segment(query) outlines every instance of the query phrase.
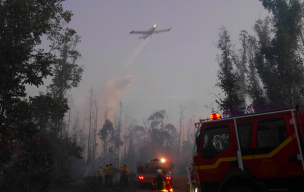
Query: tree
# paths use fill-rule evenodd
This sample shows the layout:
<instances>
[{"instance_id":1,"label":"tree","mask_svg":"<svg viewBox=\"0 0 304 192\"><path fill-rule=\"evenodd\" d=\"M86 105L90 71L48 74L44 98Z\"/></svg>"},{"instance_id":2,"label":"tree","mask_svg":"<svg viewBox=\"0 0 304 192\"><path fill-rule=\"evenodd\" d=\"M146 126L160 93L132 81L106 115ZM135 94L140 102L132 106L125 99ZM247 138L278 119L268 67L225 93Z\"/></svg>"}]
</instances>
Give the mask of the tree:
<instances>
[{"instance_id":1,"label":"tree","mask_svg":"<svg viewBox=\"0 0 304 192\"><path fill-rule=\"evenodd\" d=\"M181 103L178 107L179 107L180 111L179 110L180 120L179 118L180 122L180 129L179 136L178 147L177 152L178 152L177 156L179 159L180 151L181 140L182 132L182 124L184 116L183 111L184 113L185 107L185 105L184 107Z\"/></svg>"},{"instance_id":2,"label":"tree","mask_svg":"<svg viewBox=\"0 0 304 192\"><path fill-rule=\"evenodd\" d=\"M219 40L217 44L217 48L221 50L221 55L218 55L218 60L220 69L217 75L218 79L218 83L216 84L222 91L225 95L223 99L219 98L216 102L219 106L221 110L225 112L228 116L232 114L240 113L240 106L243 106L244 101L239 99L237 93L240 88L238 85L239 77L237 73L233 72L233 64L232 59L233 57L232 46L229 33L225 27L221 27L219 36Z\"/></svg>"},{"instance_id":3,"label":"tree","mask_svg":"<svg viewBox=\"0 0 304 192\"><path fill-rule=\"evenodd\" d=\"M143 126L135 125L132 130L134 135L134 146L136 153L137 151L136 157L138 157L138 152L141 145L142 147L142 145L145 141L146 130L145 129Z\"/></svg>"},{"instance_id":4,"label":"tree","mask_svg":"<svg viewBox=\"0 0 304 192\"><path fill-rule=\"evenodd\" d=\"M87 159L87 163L91 163L92 159L92 152L93 146L92 139L94 134L94 130L92 130L93 126L94 111L93 110L93 88L90 89L89 104L89 113L88 115L89 129L88 141L87 148L88 154ZM93 140L94 144L95 146L95 143Z\"/></svg>"},{"instance_id":5,"label":"tree","mask_svg":"<svg viewBox=\"0 0 304 192\"><path fill-rule=\"evenodd\" d=\"M302 22L304 15L304 4L296 0L289 1L283 0L260 0L265 8L274 15L271 19L273 36L268 45L263 43L263 39L260 38L260 47L261 45L260 59L258 63L258 70L261 75L261 78L265 86L266 92L269 99L269 106L273 109L277 108L294 107L294 103L300 104L302 103L300 90L303 88L303 84L304 71L302 55L299 49L301 46L299 41L302 37ZM258 23L255 28L261 38L260 30L257 27L262 25ZM264 63L262 59L265 59Z\"/></svg>"},{"instance_id":6,"label":"tree","mask_svg":"<svg viewBox=\"0 0 304 192\"><path fill-rule=\"evenodd\" d=\"M16 191L27 190L23 187L34 185L30 182L35 177L42 173L44 168L47 169L44 157L40 150L47 152L46 158L54 157L48 153L48 148L49 144L34 146L29 143L31 140L34 144L39 139L46 138L44 134L49 133L50 143L54 148L53 139L57 137L50 134L58 128L51 122L56 118L60 119L62 114L66 112L66 100L58 100L51 97L47 94L32 98L26 99L26 85L31 85L38 86L43 85L43 79L52 74L52 70L51 65L56 62L56 55L53 50L65 41L58 36L62 36L62 25L67 23L71 20L72 12L63 10L62 3L65 0L41 1L36 1L28 0L20 1L2 0L0 3L0 72L0 154L0 169L4 171L18 167L18 163L27 162L36 163L35 158L39 156L37 164L37 168L33 165L30 170L33 174L28 174L25 182L15 188L11 188ZM45 36L53 45L48 52L37 47L42 41L40 37ZM12 146L20 146L18 149L22 151L20 158L12 158L17 152L17 148ZM9 179L8 175L2 174L0 176ZM41 109L49 109L42 112ZM20 173L25 170L20 169ZM53 107L57 108L54 111ZM43 103L46 101L50 103Z\"/></svg>"},{"instance_id":7,"label":"tree","mask_svg":"<svg viewBox=\"0 0 304 192\"><path fill-rule=\"evenodd\" d=\"M163 128L164 123L163 121L165 117L165 112L166 114L165 110L160 110L155 112L146 120L150 121L150 128L152 129Z\"/></svg>"},{"instance_id":8,"label":"tree","mask_svg":"<svg viewBox=\"0 0 304 192\"><path fill-rule=\"evenodd\" d=\"M164 146L165 142L170 136L166 130L164 128L164 121L166 117L166 111L164 110L160 110L155 112L147 119L149 121L150 125L149 134L150 138L151 150L151 154L153 157L157 155L160 148L161 148Z\"/></svg>"},{"instance_id":9,"label":"tree","mask_svg":"<svg viewBox=\"0 0 304 192\"><path fill-rule=\"evenodd\" d=\"M105 123L102 128L103 129L100 129L98 134L103 143L104 155L104 163L107 159L106 158L108 153L107 153L109 141L110 139L110 135L113 131L114 129L113 124L108 118L107 120L106 118Z\"/></svg>"},{"instance_id":10,"label":"tree","mask_svg":"<svg viewBox=\"0 0 304 192\"><path fill-rule=\"evenodd\" d=\"M239 51L239 53L238 55L234 53L232 54L232 58L234 63L236 67L236 73L238 74L239 78L237 84L239 87L239 89L237 91L237 95L239 99L245 101L246 95L246 85L247 87L246 81L247 65L248 57L247 59L248 48L249 50L247 42L248 40L248 35L247 31L243 30L242 30L239 36L241 43L242 47ZM241 106L239 107L243 108L246 106ZM242 104L245 105L245 102Z\"/></svg>"},{"instance_id":11,"label":"tree","mask_svg":"<svg viewBox=\"0 0 304 192\"><path fill-rule=\"evenodd\" d=\"M114 143L115 148L118 156L119 158L120 152L120 147L123 146L124 142L121 139L122 125L122 121L121 117L123 112L128 108L126 107L127 108L123 108L123 106L122 102L120 102L119 107L119 116L116 122L114 137L113 141ZM118 163L120 164L120 158Z\"/></svg>"},{"instance_id":12,"label":"tree","mask_svg":"<svg viewBox=\"0 0 304 192\"><path fill-rule=\"evenodd\" d=\"M64 97L67 91L73 88L78 86L78 85L81 80L83 71L83 67L78 65L76 62L81 55L75 48L80 41L80 36L77 35L75 30L69 28L65 28L63 37L61 34L56 37L56 41L60 41L60 45L56 46L52 45L53 51L59 51L60 57L55 59L53 74L52 83L48 87L49 91L52 92L55 97Z\"/></svg>"},{"instance_id":13,"label":"tree","mask_svg":"<svg viewBox=\"0 0 304 192\"><path fill-rule=\"evenodd\" d=\"M259 56L259 52L256 38L252 36L248 36L247 42L248 50L247 54L248 56L248 71L247 80L248 84L246 92L248 93L249 98L253 99L252 100L252 106L255 107L251 109L251 112L258 112L265 111L266 109L266 97L263 90L261 80L257 72L257 67L256 63L257 59Z\"/></svg>"},{"instance_id":14,"label":"tree","mask_svg":"<svg viewBox=\"0 0 304 192\"><path fill-rule=\"evenodd\" d=\"M46 134L51 132L57 132L56 129L57 129L55 122L63 119L65 114L69 109L68 105L67 100L63 100L59 98L53 98L51 94L49 93L45 93L47 94L40 93L39 96L31 97L29 98L29 102L30 106L28 114L30 115L30 119L36 126L36 127L41 133Z\"/></svg>"},{"instance_id":15,"label":"tree","mask_svg":"<svg viewBox=\"0 0 304 192\"><path fill-rule=\"evenodd\" d=\"M79 144L80 144L79 135L80 137L80 131L79 127L80 129L79 125L80 127L79 122L80 124L79 119L79 112L77 109L77 111L74 124L72 130L72 139L74 143Z\"/></svg>"},{"instance_id":16,"label":"tree","mask_svg":"<svg viewBox=\"0 0 304 192\"><path fill-rule=\"evenodd\" d=\"M170 123L169 123L165 125L164 129L169 133L170 137L167 141L166 139L166 145L173 149L174 148L178 146L178 144L176 140L178 137L179 139L179 134L177 132L177 128L176 130L175 126Z\"/></svg>"},{"instance_id":17,"label":"tree","mask_svg":"<svg viewBox=\"0 0 304 192\"><path fill-rule=\"evenodd\" d=\"M4 156L0 159L0 168L5 163L10 163L9 159L13 152L5 150L7 146L13 144L19 139L22 141L29 133L26 122L24 122L27 111L28 101L24 99L26 95L25 88L25 84L39 86L43 84L43 79L52 74L50 66L53 62L54 55L36 47L41 43L41 36L45 35L51 37L56 33L60 33L60 23L70 21L72 14L70 11L64 11L62 7L62 0L47 1L17 1L3 0L0 4L0 51L0 57L1 61L0 66L0 100L1 148L1 152Z\"/></svg>"},{"instance_id":18,"label":"tree","mask_svg":"<svg viewBox=\"0 0 304 192\"><path fill-rule=\"evenodd\" d=\"M170 123L167 124L166 124L164 128L169 135L169 138L167 138L165 144L166 152L169 156L173 157L177 156L178 148L179 136L180 136L177 132L177 130L174 125L173 125Z\"/></svg>"}]
</instances>

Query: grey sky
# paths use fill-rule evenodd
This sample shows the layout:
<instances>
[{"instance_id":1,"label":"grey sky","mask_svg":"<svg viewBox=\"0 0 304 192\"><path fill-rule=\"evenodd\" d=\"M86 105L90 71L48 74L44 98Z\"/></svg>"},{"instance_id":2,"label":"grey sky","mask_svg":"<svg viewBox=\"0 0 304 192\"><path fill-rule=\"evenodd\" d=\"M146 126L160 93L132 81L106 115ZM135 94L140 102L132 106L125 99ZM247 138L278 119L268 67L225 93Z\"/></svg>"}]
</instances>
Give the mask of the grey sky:
<instances>
[{"instance_id":1,"label":"grey sky","mask_svg":"<svg viewBox=\"0 0 304 192\"><path fill-rule=\"evenodd\" d=\"M83 79L78 88L72 91L77 106L84 102L91 86L98 92L107 81L121 79L127 76L135 78L129 80L129 85L121 89L121 100L127 108L128 115L136 119L140 125L143 118L148 118L154 110L159 110L163 109L167 111L169 118L168 122L178 125L178 106L181 102L185 107L185 121L195 115L196 119L210 116L210 111L204 107L214 101L210 92L219 93L214 87L216 80L216 72L219 67L215 57L219 52L215 46L218 39L219 30L222 24L229 30L234 44L238 44L238 36L241 30L246 30L253 35L252 27L257 19L263 19L268 13L263 7L261 2L256 0L126 0L67 0L64 4L64 8L70 10L74 13L72 20L68 26L75 29L80 36L82 41L77 47L82 56L78 63L85 65ZM142 39L138 39L139 35L129 34L130 30L145 30L153 26L157 24L157 29L172 28L170 32L153 35L144 46ZM36 90L32 88L29 94L33 94Z\"/></svg>"}]
</instances>

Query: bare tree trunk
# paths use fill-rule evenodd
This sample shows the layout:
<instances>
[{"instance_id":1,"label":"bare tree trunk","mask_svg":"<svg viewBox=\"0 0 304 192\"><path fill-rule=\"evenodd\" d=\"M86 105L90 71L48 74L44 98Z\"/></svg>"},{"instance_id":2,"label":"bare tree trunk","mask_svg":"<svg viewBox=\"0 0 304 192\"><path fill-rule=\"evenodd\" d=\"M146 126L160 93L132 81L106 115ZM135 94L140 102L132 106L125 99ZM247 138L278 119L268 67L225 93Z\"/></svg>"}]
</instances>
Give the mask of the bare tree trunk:
<instances>
[{"instance_id":1,"label":"bare tree trunk","mask_svg":"<svg viewBox=\"0 0 304 192\"><path fill-rule=\"evenodd\" d=\"M85 146L85 128L86 114L86 110L85 108L85 113L83 123L83 132L82 136L83 135L82 144L83 150L84 148L83 153L84 160L86 163L86 159Z\"/></svg>"},{"instance_id":2,"label":"bare tree trunk","mask_svg":"<svg viewBox=\"0 0 304 192\"><path fill-rule=\"evenodd\" d=\"M98 108L96 100L95 101L95 124L94 128L93 143L93 159L92 157L94 166L95 167L96 151L96 135L98 123Z\"/></svg>"},{"instance_id":3,"label":"bare tree trunk","mask_svg":"<svg viewBox=\"0 0 304 192\"><path fill-rule=\"evenodd\" d=\"M91 163L92 159L92 135L91 131L92 127L92 121L93 105L92 107L93 103L93 88L90 89L89 106L90 104L89 113L89 128L88 145L88 163Z\"/></svg>"},{"instance_id":4,"label":"bare tree trunk","mask_svg":"<svg viewBox=\"0 0 304 192\"><path fill-rule=\"evenodd\" d=\"M104 151L104 164L107 160L106 161L107 153L107 139L105 139L104 142L104 147L103 145ZM106 123L108 111L107 102L106 100L106 109L104 113L104 118Z\"/></svg>"},{"instance_id":5,"label":"bare tree trunk","mask_svg":"<svg viewBox=\"0 0 304 192\"><path fill-rule=\"evenodd\" d=\"M178 106L180 110L178 114L180 115L180 132L179 136L178 151L178 159L179 157L180 153L180 149L181 141L180 143L181 137L182 126L183 118L183 114L185 107L186 106L184 106L181 104Z\"/></svg>"},{"instance_id":6,"label":"bare tree trunk","mask_svg":"<svg viewBox=\"0 0 304 192\"><path fill-rule=\"evenodd\" d=\"M69 136L70 119L71 115L71 111L73 107L73 104L74 100L71 94L71 99L69 101L69 105L70 103L69 108L70 108L69 111L68 123L68 127L67 132Z\"/></svg>"},{"instance_id":7,"label":"bare tree trunk","mask_svg":"<svg viewBox=\"0 0 304 192\"><path fill-rule=\"evenodd\" d=\"M73 140L73 142L77 144L78 142L78 135L79 129L78 131L79 127L79 112L77 109L77 112L75 122L73 129L73 134L72 132L73 136L72 134Z\"/></svg>"},{"instance_id":8,"label":"bare tree trunk","mask_svg":"<svg viewBox=\"0 0 304 192\"><path fill-rule=\"evenodd\" d=\"M126 116L126 123L125 132L124 139L125 143L124 141L125 148L124 151L125 157L127 153L127 141L126 143L127 137L127 132L128 120L127 113Z\"/></svg>"},{"instance_id":9,"label":"bare tree trunk","mask_svg":"<svg viewBox=\"0 0 304 192\"><path fill-rule=\"evenodd\" d=\"M122 121L121 117L123 112L127 109L127 106L124 110L123 105L121 101L119 105L120 107L119 116L118 125L117 129L120 129L118 130L121 134L122 128ZM120 150L120 145L118 142L117 151L117 155L119 158ZM120 157L118 161L119 163L120 165L121 159ZM120 140L120 135L119 133L119 138L116 138Z\"/></svg>"}]
</instances>

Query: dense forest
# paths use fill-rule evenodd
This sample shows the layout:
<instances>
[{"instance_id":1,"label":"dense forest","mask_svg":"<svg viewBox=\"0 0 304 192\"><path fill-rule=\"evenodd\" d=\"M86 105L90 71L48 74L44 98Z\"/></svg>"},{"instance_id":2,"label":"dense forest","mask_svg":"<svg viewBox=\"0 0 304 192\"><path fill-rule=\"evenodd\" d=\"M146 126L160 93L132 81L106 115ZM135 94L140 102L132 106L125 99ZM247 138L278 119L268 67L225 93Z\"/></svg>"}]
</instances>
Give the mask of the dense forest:
<instances>
[{"instance_id":1,"label":"dense forest","mask_svg":"<svg viewBox=\"0 0 304 192\"><path fill-rule=\"evenodd\" d=\"M164 156L175 165L176 173L183 174L191 158L192 148L195 140L194 115L191 119L185 117L186 106L177 103L179 122L169 122L166 109L151 110L151 115L140 122L128 116L127 103L117 102L117 109L113 117L109 116L108 109L101 111L92 87L88 92L86 110L80 111L75 109L73 98L68 92L81 83L84 67L77 62L81 54L76 48L82 40L74 29L67 27L73 16L72 12L63 9L61 0L48 1L42 0L0 0L0 124L0 187L9 191L27 191L35 189L46 189L52 184L59 184L79 181L86 175L96 175L98 167L111 163L116 168L125 163L131 170L135 170L136 161L146 161ZM303 106L304 83L303 46L303 28L304 4L297 0L259 0L271 15L255 22L254 27L255 34L250 35L246 30L240 30L239 45L233 45L228 29L222 25L216 46L222 53L216 56L219 65L216 85L218 92L215 96L216 107L212 107L210 112L220 112L225 117L242 114L287 108L293 108L297 105ZM27 86L43 86L45 78L52 78L46 92L40 92L38 96L28 96L26 90ZM41 44L48 45L47 49L41 48Z\"/></svg>"},{"instance_id":2,"label":"dense forest","mask_svg":"<svg viewBox=\"0 0 304 192\"><path fill-rule=\"evenodd\" d=\"M217 57L220 69L218 71L218 81L216 86L220 88L222 95L219 93L215 102L219 105L219 110L222 111L224 116L281 109L288 108L293 108L297 105L303 106L303 88L304 84L303 47L304 43L303 38L303 3L297 0L292 0L288 1L282 0L275 1L267 0L260 0L263 4L264 8L269 11L271 15L262 20L257 20L254 26L255 35L250 35L247 31L242 30L239 35L240 46L237 47L231 43L231 38L228 30L223 26L221 27L218 41L216 45L221 52Z\"/></svg>"}]
</instances>

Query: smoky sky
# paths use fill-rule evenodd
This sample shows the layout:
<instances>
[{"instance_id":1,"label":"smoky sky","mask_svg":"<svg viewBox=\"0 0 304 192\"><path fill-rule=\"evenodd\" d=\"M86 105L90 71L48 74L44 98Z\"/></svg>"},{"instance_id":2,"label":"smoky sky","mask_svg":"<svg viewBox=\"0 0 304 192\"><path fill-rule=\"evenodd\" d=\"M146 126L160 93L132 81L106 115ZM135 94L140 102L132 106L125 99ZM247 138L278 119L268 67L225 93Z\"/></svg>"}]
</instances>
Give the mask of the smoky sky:
<instances>
[{"instance_id":1,"label":"smoky sky","mask_svg":"<svg viewBox=\"0 0 304 192\"><path fill-rule=\"evenodd\" d=\"M209 116L211 111L210 107L218 108L214 102L214 93L221 91L215 88L218 66L216 55L220 53L215 46L218 39L219 30L222 25L226 26L231 35L232 43L239 45L239 34L241 30L245 30L254 35L252 28L257 19L263 19L268 13L263 7L261 2L257 0L231 0L227 1L219 0L196 0L192 1L172 0L156 0L150 1L134 0L130 1L112 0L69 0L63 3L64 9L71 10L74 14L68 27L74 28L81 37L81 41L76 48L82 55L78 63L84 66L84 73L81 83L69 93L75 100L74 104L73 119L77 109L83 114L87 107L87 99L90 89L94 88L94 97L98 103L100 122L104 121L105 103L107 103L109 118L114 121L120 100L127 108L124 113L137 120L138 124L142 126L142 118L148 118L155 110L166 110L168 115L167 122L179 127L179 104L185 105L184 118L184 127L187 128L187 120L191 118L205 118ZM171 28L170 32L155 34L147 41L137 38L140 36L128 34L132 30L146 30L150 28L157 23L157 29ZM30 95L37 95L39 90L45 91L45 86L38 88L29 87L27 91ZM48 79L44 85L48 85Z\"/></svg>"}]
</instances>

